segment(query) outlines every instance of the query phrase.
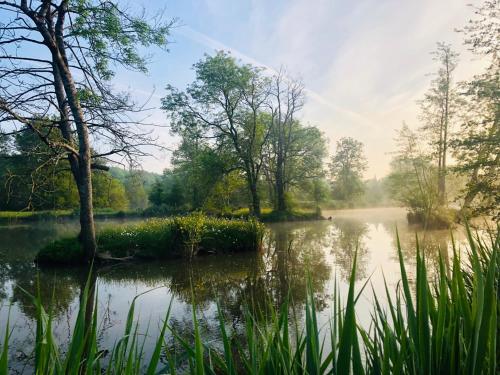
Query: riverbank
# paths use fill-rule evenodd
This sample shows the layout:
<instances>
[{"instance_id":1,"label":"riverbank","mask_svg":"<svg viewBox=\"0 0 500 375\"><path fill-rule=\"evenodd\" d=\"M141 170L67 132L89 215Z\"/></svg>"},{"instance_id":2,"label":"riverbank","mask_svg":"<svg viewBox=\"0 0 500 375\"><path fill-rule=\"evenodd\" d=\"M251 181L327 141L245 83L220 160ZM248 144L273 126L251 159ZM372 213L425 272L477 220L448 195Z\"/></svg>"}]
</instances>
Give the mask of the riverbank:
<instances>
[{"instance_id":1,"label":"riverbank","mask_svg":"<svg viewBox=\"0 0 500 375\"><path fill-rule=\"evenodd\" d=\"M320 210L291 209L284 211L277 211L267 208L261 210L260 220L263 222L283 222L306 221L320 220L324 219ZM237 210L231 213L220 215L227 218L246 219L250 218L250 212L248 208Z\"/></svg>"},{"instance_id":2,"label":"riverbank","mask_svg":"<svg viewBox=\"0 0 500 375\"><path fill-rule=\"evenodd\" d=\"M25 223L41 221L53 221L76 220L79 216L79 210L53 210L49 211L0 211L0 224L10 224ZM267 208L263 208L261 214L260 221L267 222L299 221L318 220L323 218L320 211L314 210L310 210L296 209L279 212ZM98 220L136 218L165 218L177 216L180 213L159 213L152 210L118 211L107 209L98 209L94 211L94 218ZM250 216L249 208L237 210L231 213L220 213L208 212L207 215L210 216L231 219L248 219Z\"/></svg>"},{"instance_id":3,"label":"riverbank","mask_svg":"<svg viewBox=\"0 0 500 375\"><path fill-rule=\"evenodd\" d=\"M75 220L79 218L79 210L49 210L47 211L0 211L0 224L10 224L25 223L43 221L52 221ZM94 211L94 219L101 219L126 218L133 218L144 217L143 211L121 211L106 209L98 209Z\"/></svg>"},{"instance_id":4,"label":"riverbank","mask_svg":"<svg viewBox=\"0 0 500 375\"><path fill-rule=\"evenodd\" d=\"M264 233L264 225L256 220L234 220L211 217L199 214L187 215L189 216L159 219L152 219L136 224L126 225L104 229L97 234L98 252L99 259L129 259L152 260L184 257L189 258L201 253L226 253L258 250L261 246ZM84 254L77 237L72 237L54 241L41 249L34 260L39 264L82 264Z\"/></svg>"}]
</instances>

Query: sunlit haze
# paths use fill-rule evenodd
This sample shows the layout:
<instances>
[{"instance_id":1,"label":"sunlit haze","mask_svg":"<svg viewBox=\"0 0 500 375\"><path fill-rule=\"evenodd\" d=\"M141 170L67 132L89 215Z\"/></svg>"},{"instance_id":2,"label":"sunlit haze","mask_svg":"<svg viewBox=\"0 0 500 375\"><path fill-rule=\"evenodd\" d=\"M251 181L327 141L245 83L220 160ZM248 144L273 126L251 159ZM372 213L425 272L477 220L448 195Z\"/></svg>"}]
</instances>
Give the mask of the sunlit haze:
<instances>
[{"instance_id":1,"label":"sunlit haze","mask_svg":"<svg viewBox=\"0 0 500 375\"><path fill-rule=\"evenodd\" d=\"M217 50L227 50L242 61L276 70L284 66L292 77L302 79L307 91L307 102L301 114L302 120L320 128L329 139L329 152L334 151L335 143L340 137L350 136L364 142L369 166L365 177L383 176L388 173L395 130L405 121L413 128L418 127L418 106L416 101L422 97L437 67L429 53L435 49L437 41L449 42L461 55L455 78L461 80L470 77L477 68L478 61L474 61L462 43L463 37L454 30L466 24L472 13L467 0L414 1L382 0L349 1L345 0L239 1L220 0L158 1L144 2L150 15L162 10L167 18L174 17L178 19L178 25L172 33L169 51L148 51L152 56L149 75L119 71L115 82L116 88L129 90L139 103L149 99L148 106L154 108L148 113L150 121L158 125L168 126L166 116L159 107L161 97L165 95L164 87L169 84L183 88L195 77L191 66L206 54L212 54ZM160 172L169 165L170 152L152 150L155 156L143 160L143 169ZM171 149L176 143L176 139L170 135L167 128L157 128L156 132L161 144Z\"/></svg>"}]
</instances>

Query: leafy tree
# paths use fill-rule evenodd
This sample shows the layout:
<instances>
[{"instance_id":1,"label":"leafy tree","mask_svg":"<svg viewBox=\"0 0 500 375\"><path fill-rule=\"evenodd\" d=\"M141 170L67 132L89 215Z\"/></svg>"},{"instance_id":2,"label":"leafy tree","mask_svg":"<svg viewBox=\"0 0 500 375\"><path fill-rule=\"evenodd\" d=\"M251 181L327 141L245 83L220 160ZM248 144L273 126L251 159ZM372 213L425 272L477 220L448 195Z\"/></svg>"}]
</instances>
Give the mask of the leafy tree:
<instances>
[{"instance_id":1,"label":"leafy tree","mask_svg":"<svg viewBox=\"0 0 500 375\"><path fill-rule=\"evenodd\" d=\"M74 209L78 207L78 194L76 185L69 170L69 166L66 158L58 159L53 158L50 148L39 140L38 136L31 131L28 130L15 135L13 140L0 156L3 161L0 168L0 175L5 182L3 189L0 189L0 208L14 210L35 210ZM128 205L122 183L105 171L93 171L94 180L93 199L95 207L102 208L125 209Z\"/></svg>"},{"instance_id":2,"label":"leafy tree","mask_svg":"<svg viewBox=\"0 0 500 375\"><path fill-rule=\"evenodd\" d=\"M397 137L398 149L391 163L391 172L387 178L387 187L393 199L408 208L408 218L409 222L435 226L447 225L445 218L440 215L439 205L438 178L437 167L432 162L432 156L423 150L422 142L414 131L404 124Z\"/></svg>"},{"instance_id":3,"label":"leafy tree","mask_svg":"<svg viewBox=\"0 0 500 375\"><path fill-rule=\"evenodd\" d=\"M102 171L96 171L93 175L94 184L93 195L94 204L96 208L108 208L116 210L126 210L128 207L128 201L124 186L119 180L111 176L108 172Z\"/></svg>"},{"instance_id":4,"label":"leafy tree","mask_svg":"<svg viewBox=\"0 0 500 375\"><path fill-rule=\"evenodd\" d=\"M267 175L268 181L273 181L275 204L276 211L287 211L287 207L286 194L290 184L286 182L290 174L287 175L287 165L294 155L304 152L307 149L301 148L294 148L294 144L298 140L293 135L300 126L296 119L297 112L303 107L305 98L303 85L299 81L292 80L285 76L285 72L282 70L272 78L272 89L271 93L272 99L270 103L271 111L271 138L269 146L268 159L268 171Z\"/></svg>"},{"instance_id":5,"label":"leafy tree","mask_svg":"<svg viewBox=\"0 0 500 375\"><path fill-rule=\"evenodd\" d=\"M132 209L137 209L142 210L146 208L148 204L148 198L144 184L144 179L142 171L132 171L126 178L124 182L125 191L129 206Z\"/></svg>"},{"instance_id":6,"label":"leafy tree","mask_svg":"<svg viewBox=\"0 0 500 375\"><path fill-rule=\"evenodd\" d=\"M446 189L447 159L449 151L449 140L455 115L459 105L458 95L453 83L453 73L457 65L458 54L453 52L450 45L443 43L438 43L437 50L433 52L434 60L439 62L440 67L437 73L437 77L432 81L431 86L424 98L420 103L421 107L421 117L424 122L423 131L427 133L433 156L437 159L438 181L438 196L440 205L445 205L446 201Z\"/></svg>"},{"instance_id":7,"label":"leafy tree","mask_svg":"<svg viewBox=\"0 0 500 375\"><path fill-rule=\"evenodd\" d=\"M248 196L245 179L241 172L236 170L224 175L214 186L204 206L207 210L212 211L226 213L231 213L235 207L243 205L242 201L246 203Z\"/></svg>"},{"instance_id":8,"label":"leafy tree","mask_svg":"<svg viewBox=\"0 0 500 375\"><path fill-rule=\"evenodd\" d=\"M364 185L362 179L363 174L367 166L367 162L363 152L363 143L354 139L349 137L347 138L342 138L337 142L336 151L330 163L330 170L332 178L333 190L333 195L334 199L351 202L362 194Z\"/></svg>"},{"instance_id":9,"label":"leafy tree","mask_svg":"<svg viewBox=\"0 0 500 375\"><path fill-rule=\"evenodd\" d=\"M240 65L235 59L225 52L219 52L214 56L208 56L194 65L196 76L195 81L189 85L185 92L181 92L171 86L167 86L168 94L163 100L163 108L169 115L173 123L172 130L176 133L185 133L188 129L215 143L215 148L230 148L235 156L235 167L241 169L245 176L252 201L251 210L256 216L260 216L260 199L257 188L262 166L262 151L268 135L267 117L261 113L268 96L269 87L268 80L260 74L259 70L249 65Z\"/></svg>"},{"instance_id":10,"label":"leafy tree","mask_svg":"<svg viewBox=\"0 0 500 375\"><path fill-rule=\"evenodd\" d=\"M78 198L75 185L70 179L70 173L66 160L54 158L49 147L40 142L36 134L29 130L10 137L11 141L5 143L5 147L0 155L0 173L3 183L0 189L0 209L11 210L31 210L75 208L78 204Z\"/></svg>"},{"instance_id":11,"label":"leafy tree","mask_svg":"<svg viewBox=\"0 0 500 375\"><path fill-rule=\"evenodd\" d=\"M80 238L88 262L94 257L96 249L95 230L93 218L92 170L104 168L95 162L119 152L131 156L143 154L137 146L153 142L146 132L140 132L131 125L129 113L137 110L127 96L114 93L107 81L112 78L114 66L119 65L133 70L146 71L146 60L138 52L138 47L153 45L164 46L171 25L146 21L146 16L137 17L124 10L117 2L109 0L38 0L1 1L2 22L0 26L1 43L0 66L0 123L3 127L0 133L11 134L31 129L52 152L55 159L67 158L78 191L80 211ZM91 139L99 139L99 151L96 146L93 153ZM49 119L43 123L37 122L41 113ZM55 132L59 135L58 139L50 138Z\"/></svg>"},{"instance_id":12,"label":"leafy tree","mask_svg":"<svg viewBox=\"0 0 500 375\"><path fill-rule=\"evenodd\" d=\"M317 128L313 126L305 126L295 119L286 130L287 134L286 141L284 144L284 156L283 171L278 173L277 170L279 166L276 148L278 141L274 138L276 133L272 131L270 141L266 148L264 163L264 173L269 186L270 196L276 210L280 210L280 193L281 185L283 185L285 197L285 210L289 209L290 201L286 199L294 189L303 190L303 187L311 187L310 183L324 175L323 166L323 162L326 152L325 139L321 131ZM277 178L281 178L281 183Z\"/></svg>"},{"instance_id":13,"label":"leafy tree","mask_svg":"<svg viewBox=\"0 0 500 375\"><path fill-rule=\"evenodd\" d=\"M464 29L465 43L475 55L487 62L488 66L485 72L462 84L464 103L462 107L460 122L460 128L455 138L452 142L453 153L457 161L457 171L466 175L468 179L463 193L462 214L469 215L489 214L500 218L500 99L500 57L498 51L498 41L500 37L500 31L498 27L498 20L500 4L498 0L484 1L480 6L475 8L476 17L470 21Z\"/></svg>"}]
</instances>

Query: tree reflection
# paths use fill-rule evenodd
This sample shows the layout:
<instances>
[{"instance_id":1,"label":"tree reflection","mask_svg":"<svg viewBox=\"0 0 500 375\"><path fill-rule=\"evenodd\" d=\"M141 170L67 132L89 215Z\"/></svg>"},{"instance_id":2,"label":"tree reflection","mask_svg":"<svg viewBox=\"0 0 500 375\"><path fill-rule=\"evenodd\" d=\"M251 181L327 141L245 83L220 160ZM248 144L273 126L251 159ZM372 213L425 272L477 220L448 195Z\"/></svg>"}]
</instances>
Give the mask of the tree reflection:
<instances>
[{"instance_id":1,"label":"tree reflection","mask_svg":"<svg viewBox=\"0 0 500 375\"><path fill-rule=\"evenodd\" d=\"M398 237L406 267L409 273L412 274L416 264L417 248L419 249L421 255L425 257L429 275L432 277L434 273L438 271L439 267L439 259L441 256L448 270L450 266L451 248L451 232L447 230L424 230L421 226L409 225L398 227L397 233L394 227L386 229L392 236L392 247L395 249L393 257L396 262L398 259L397 245ZM462 243L465 239L461 230L456 230L453 235L457 245Z\"/></svg>"},{"instance_id":2,"label":"tree reflection","mask_svg":"<svg viewBox=\"0 0 500 375\"><path fill-rule=\"evenodd\" d=\"M32 296L39 297L45 310L51 314L55 318L67 313L70 305L80 294L82 279L85 280L84 272L82 272L77 269L37 269L30 264L21 265L12 268L17 272L11 272L10 277L14 282L12 290L11 303L16 303L24 314L32 319L36 319L36 310L33 301Z\"/></svg>"},{"instance_id":3,"label":"tree reflection","mask_svg":"<svg viewBox=\"0 0 500 375\"><path fill-rule=\"evenodd\" d=\"M331 252L335 257L335 263L340 269L340 275L343 280L348 281L351 273L354 261L354 257L357 250L356 276L356 280L367 278L368 248L365 242L368 230L368 225L364 222L359 221L346 218L337 218L333 220L333 229L331 235Z\"/></svg>"}]
</instances>

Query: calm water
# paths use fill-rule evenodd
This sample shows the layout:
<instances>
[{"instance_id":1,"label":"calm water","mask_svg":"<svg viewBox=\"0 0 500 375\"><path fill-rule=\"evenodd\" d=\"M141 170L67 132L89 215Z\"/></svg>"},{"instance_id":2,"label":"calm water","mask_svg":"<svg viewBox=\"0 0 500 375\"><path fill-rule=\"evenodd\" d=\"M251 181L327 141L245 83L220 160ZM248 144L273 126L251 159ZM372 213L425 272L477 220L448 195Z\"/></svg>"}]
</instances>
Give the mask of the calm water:
<instances>
[{"instance_id":1,"label":"calm water","mask_svg":"<svg viewBox=\"0 0 500 375\"><path fill-rule=\"evenodd\" d=\"M148 349L156 336L160 322L172 300L171 325L188 334L192 326L192 285L198 316L207 340L217 343L217 327L216 302L221 301L228 324L238 330L242 317L242 305L248 303L261 304L268 300L278 306L288 294L293 299L293 308L301 322L308 269L310 274L320 315L320 324L326 324L331 314L331 298L336 280L342 294L346 294L346 281L351 271L354 253L358 247L357 279L361 286L368 277L374 289L383 293L383 275L393 290L399 279L395 234L397 225L405 257L409 266L414 265L415 249L415 233L419 231L419 239L431 264L436 261L439 253L450 254L450 231L429 231L424 233L406 224L404 209L382 209L350 210L323 213L334 218L330 221L270 224L263 252L232 255L198 257L191 262L173 261L162 264L157 263L123 264L100 269L97 276L99 312L101 324L99 339L102 347L112 347L117 337L121 336L129 306L133 298L144 291L137 301L137 319L144 333L149 328ZM41 223L28 225L0 226L0 339L4 336L7 315L13 328L11 339L11 363L13 372L29 374L35 323L33 319L34 313L30 299L20 288L34 293L38 284L45 304L50 305L56 315L55 328L56 335L63 349L78 308L80 291L86 276L77 269L37 269L32 262L38 248L48 242L61 236L74 235L77 231L77 223ZM361 322L367 321L371 310L371 288L367 288L364 296L359 300L357 314ZM454 235L457 243L466 243L462 229L456 229ZM121 225L119 221L100 222L98 226Z\"/></svg>"}]
</instances>

